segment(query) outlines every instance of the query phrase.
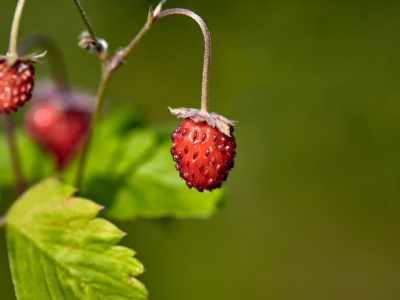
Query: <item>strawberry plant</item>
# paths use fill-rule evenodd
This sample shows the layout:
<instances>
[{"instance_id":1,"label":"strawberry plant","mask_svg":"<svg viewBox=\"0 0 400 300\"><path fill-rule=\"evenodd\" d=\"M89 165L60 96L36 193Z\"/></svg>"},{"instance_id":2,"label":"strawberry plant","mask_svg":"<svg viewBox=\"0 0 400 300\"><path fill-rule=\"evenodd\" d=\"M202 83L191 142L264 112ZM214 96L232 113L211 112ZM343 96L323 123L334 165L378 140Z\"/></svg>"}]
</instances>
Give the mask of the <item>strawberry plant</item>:
<instances>
[{"instance_id":1,"label":"strawberry plant","mask_svg":"<svg viewBox=\"0 0 400 300\"><path fill-rule=\"evenodd\" d=\"M5 216L0 218L0 226L5 228L12 276L17 299L148 299L148 290L137 278L144 270L142 263L134 257L135 251L117 244L126 234L104 218L119 220L168 217L188 218L209 217L215 212L224 195L223 184L234 164L236 143L233 134L234 122L208 110L208 85L211 49L210 34L204 21L192 11L180 8L163 10L163 0L154 10L150 7L145 25L127 46L118 48L111 56L106 41L96 36L87 16L78 0L72 0L87 30L79 36L79 47L96 54L101 66L100 82L95 94L70 86L67 81L60 52L52 40L44 36L33 35L21 41L17 47L18 29L25 1L18 0L11 29L9 49L6 55L0 57L0 112L4 128L0 135L0 200L10 203ZM103 114L107 89L114 73L122 66L132 50L159 19L176 14L190 17L198 23L204 35L205 46L201 103L201 109L186 108L170 109L171 113L185 120L174 130L168 126L149 126L140 112L118 109L108 110ZM34 64L48 60L53 70L53 78L42 81L35 78ZM33 47L45 48L43 54L21 54ZM17 113L24 115L16 121L12 116ZM21 105L26 105L27 109L17 110Z\"/></svg>"}]
</instances>

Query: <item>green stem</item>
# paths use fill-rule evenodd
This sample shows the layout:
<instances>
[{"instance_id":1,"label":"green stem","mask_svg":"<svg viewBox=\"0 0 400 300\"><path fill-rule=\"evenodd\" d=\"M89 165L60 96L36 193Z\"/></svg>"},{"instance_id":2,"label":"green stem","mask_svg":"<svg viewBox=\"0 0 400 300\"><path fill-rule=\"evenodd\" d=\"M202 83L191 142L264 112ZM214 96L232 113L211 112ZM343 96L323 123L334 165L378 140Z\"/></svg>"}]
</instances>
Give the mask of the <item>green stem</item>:
<instances>
[{"instance_id":1,"label":"green stem","mask_svg":"<svg viewBox=\"0 0 400 300\"><path fill-rule=\"evenodd\" d=\"M14 171L15 180L15 184L18 195L21 195L25 190L25 183L23 178L22 171L18 154L17 146L16 145L13 127L12 119L10 115L4 114L2 116L3 125L6 136L12 163Z\"/></svg>"},{"instance_id":2,"label":"green stem","mask_svg":"<svg viewBox=\"0 0 400 300\"><path fill-rule=\"evenodd\" d=\"M81 5L79 0L73 0L75 6L79 13L92 40L96 42L97 53L99 54L100 61L102 65L102 71L101 78L96 97L97 104L96 109L92 117L89 127L87 135L84 140L81 153L78 164L78 169L76 179L76 187L80 189L83 179L84 171L86 163L88 151L93 133L94 128L97 120L100 116L105 98L105 94L113 71L109 69L109 62L106 55L101 55L101 46L97 43L97 39L88 18L85 13Z\"/></svg>"},{"instance_id":3,"label":"green stem","mask_svg":"<svg viewBox=\"0 0 400 300\"><path fill-rule=\"evenodd\" d=\"M16 9L14 15L11 31L10 35L9 52L9 56L11 60L15 60L17 57L17 41L19 26L23 8L25 3L25 0L19 0L17 4Z\"/></svg>"},{"instance_id":4,"label":"green stem","mask_svg":"<svg viewBox=\"0 0 400 300\"><path fill-rule=\"evenodd\" d=\"M151 20L150 17L146 23L135 37L130 43L128 46L123 49L123 58L125 58L133 49L143 37L152 26L153 24L152 18ZM150 12L151 14L151 11Z\"/></svg>"},{"instance_id":5,"label":"green stem","mask_svg":"<svg viewBox=\"0 0 400 300\"><path fill-rule=\"evenodd\" d=\"M82 20L83 21L88 32L93 41L97 41L96 37L94 33L93 29L87 16L81 5L79 0L73 0L75 6L79 13Z\"/></svg>"},{"instance_id":6,"label":"green stem","mask_svg":"<svg viewBox=\"0 0 400 300\"><path fill-rule=\"evenodd\" d=\"M106 90L107 90L112 73L112 71L108 70L108 62L106 61L102 63L102 75L96 97L97 104L96 109L92 117L91 121L86 138L85 139L82 147L82 151L79 160L78 167L78 171L76 179L76 187L80 189L83 179L84 171L86 163L88 151L93 133L94 128L99 117L100 117L104 102L105 98Z\"/></svg>"},{"instance_id":7,"label":"green stem","mask_svg":"<svg viewBox=\"0 0 400 300\"><path fill-rule=\"evenodd\" d=\"M105 93L109 84L110 79L113 73L123 60L132 50L138 43L157 20L169 15L177 14L189 16L197 22L201 28L204 36L205 44L205 48L203 70L201 112L207 115L208 111L208 96L209 76L211 49L211 41L209 32L205 23L198 15L191 11L185 9L175 8L162 11L154 15L152 10L149 11L148 19L146 23L140 31L130 43L130 44L115 55L113 59L110 62L104 55L100 60L102 64L102 74L100 83L97 94L97 105L95 113L93 115L87 136L82 147L82 150L78 166L78 171L76 179L76 187L79 188L82 183L90 142L96 122L101 113L105 97ZM96 41L93 31L87 18L78 0L73 0L85 24L92 39ZM162 1L159 6L161 10Z\"/></svg>"}]
</instances>

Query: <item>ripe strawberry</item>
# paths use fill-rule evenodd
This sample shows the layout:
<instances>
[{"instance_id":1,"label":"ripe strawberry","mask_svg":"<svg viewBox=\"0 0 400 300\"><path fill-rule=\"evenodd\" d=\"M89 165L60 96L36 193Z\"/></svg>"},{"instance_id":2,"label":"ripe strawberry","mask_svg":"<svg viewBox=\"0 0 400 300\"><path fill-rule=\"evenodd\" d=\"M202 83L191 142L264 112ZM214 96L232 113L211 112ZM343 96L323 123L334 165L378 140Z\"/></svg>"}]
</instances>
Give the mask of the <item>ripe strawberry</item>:
<instances>
[{"instance_id":1,"label":"ripe strawberry","mask_svg":"<svg viewBox=\"0 0 400 300\"><path fill-rule=\"evenodd\" d=\"M11 65L7 64L7 60L0 60L0 113L10 113L11 111L15 111L27 101L30 99L34 84L34 69L32 65L29 61L24 61L18 60Z\"/></svg>"},{"instance_id":2,"label":"ripe strawberry","mask_svg":"<svg viewBox=\"0 0 400 300\"><path fill-rule=\"evenodd\" d=\"M172 142L171 153L176 164L176 168L180 173L180 177L184 179L189 188L194 187L201 192L205 189L210 191L221 186L222 182L226 180L228 175L229 170L233 167L236 154L235 150L236 146L235 139L231 133L233 132L233 127L229 126L229 137L216 128L211 126L205 121L195 122L190 118L186 118L171 135Z\"/></svg>"},{"instance_id":3,"label":"ripe strawberry","mask_svg":"<svg viewBox=\"0 0 400 300\"><path fill-rule=\"evenodd\" d=\"M79 106L77 102L84 103L93 102L93 96L79 92L65 92L59 91L53 84L45 84L37 88L36 96L39 96L38 101L29 108L25 117L25 128L30 136L48 152L53 156L58 169L62 170L73 157L84 138L89 128L91 111L88 107Z\"/></svg>"}]
</instances>

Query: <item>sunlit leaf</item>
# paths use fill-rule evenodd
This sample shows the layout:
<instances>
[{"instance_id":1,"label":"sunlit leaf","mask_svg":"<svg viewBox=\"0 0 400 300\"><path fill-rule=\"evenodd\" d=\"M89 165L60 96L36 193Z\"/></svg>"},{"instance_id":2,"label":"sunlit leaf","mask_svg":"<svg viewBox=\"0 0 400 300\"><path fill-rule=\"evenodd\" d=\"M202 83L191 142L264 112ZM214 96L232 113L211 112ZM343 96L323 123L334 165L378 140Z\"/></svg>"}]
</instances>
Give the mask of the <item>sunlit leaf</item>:
<instances>
[{"instance_id":1,"label":"sunlit leaf","mask_svg":"<svg viewBox=\"0 0 400 300\"><path fill-rule=\"evenodd\" d=\"M126 247L116 245L125 234L108 221L95 217L102 207L89 200L73 197L74 188L63 183L56 179L48 179L33 187L22 196L12 207L7 216L7 241L12 275L18 299L147 299L147 291L143 284L135 278L143 272L143 265L134 257L134 251Z\"/></svg>"}]
</instances>

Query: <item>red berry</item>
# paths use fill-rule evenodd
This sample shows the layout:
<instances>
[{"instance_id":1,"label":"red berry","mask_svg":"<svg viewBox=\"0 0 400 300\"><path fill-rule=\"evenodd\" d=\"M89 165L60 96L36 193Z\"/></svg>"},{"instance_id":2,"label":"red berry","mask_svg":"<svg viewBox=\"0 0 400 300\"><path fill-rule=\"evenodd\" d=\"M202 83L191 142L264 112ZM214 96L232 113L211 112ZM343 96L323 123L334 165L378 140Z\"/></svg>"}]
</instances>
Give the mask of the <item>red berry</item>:
<instances>
[{"instance_id":1,"label":"red berry","mask_svg":"<svg viewBox=\"0 0 400 300\"><path fill-rule=\"evenodd\" d=\"M171 153L176 164L176 168L180 173L180 177L184 179L189 188L194 187L201 192L205 189L212 190L221 186L222 182L226 180L228 175L229 170L233 167L236 154L235 150L236 146L235 139L233 135L229 137L204 121L197 123L187 117L171 135L172 141ZM230 127L231 134L234 127Z\"/></svg>"},{"instance_id":2,"label":"red berry","mask_svg":"<svg viewBox=\"0 0 400 300\"><path fill-rule=\"evenodd\" d=\"M12 66L8 65L6 61L0 61L0 113L8 113L12 111L15 111L26 102L30 99L34 84L34 68L30 62L17 61Z\"/></svg>"},{"instance_id":3,"label":"red berry","mask_svg":"<svg viewBox=\"0 0 400 300\"><path fill-rule=\"evenodd\" d=\"M85 102L90 96L83 93L71 93L58 91L51 85L45 85L38 88L37 94L41 96L41 100L30 107L25 116L25 127L29 135L48 152L53 156L58 169L63 169L70 160L74 157L88 130L90 122L90 112L74 104L78 101Z\"/></svg>"}]
</instances>

